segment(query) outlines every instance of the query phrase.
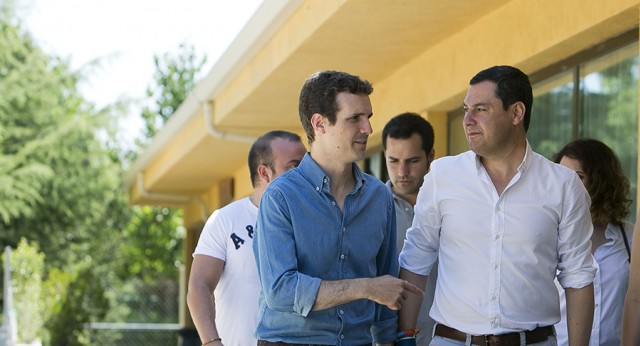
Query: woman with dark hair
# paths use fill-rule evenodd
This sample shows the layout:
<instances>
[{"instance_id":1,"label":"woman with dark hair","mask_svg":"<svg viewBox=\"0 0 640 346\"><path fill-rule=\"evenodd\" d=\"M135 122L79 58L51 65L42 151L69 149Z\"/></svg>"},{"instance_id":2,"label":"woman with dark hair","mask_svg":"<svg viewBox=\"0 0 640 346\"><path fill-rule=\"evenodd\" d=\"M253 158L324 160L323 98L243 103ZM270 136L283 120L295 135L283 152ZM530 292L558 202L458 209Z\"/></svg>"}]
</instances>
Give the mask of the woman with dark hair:
<instances>
[{"instance_id":1,"label":"woman with dark hair","mask_svg":"<svg viewBox=\"0 0 640 346\"><path fill-rule=\"evenodd\" d=\"M592 243L592 252L598 269L594 282L595 311L590 345L620 345L623 306L629 280L630 244L634 225L623 220L628 216L631 203L629 182L623 172L620 161L611 149L602 142L592 139L578 139L567 144L555 157L555 162L576 171L591 197L591 205L590 210L593 224ZM560 289L562 320L556 326L558 345L567 345L566 303L562 288Z\"/></svg>"}]
</instances>

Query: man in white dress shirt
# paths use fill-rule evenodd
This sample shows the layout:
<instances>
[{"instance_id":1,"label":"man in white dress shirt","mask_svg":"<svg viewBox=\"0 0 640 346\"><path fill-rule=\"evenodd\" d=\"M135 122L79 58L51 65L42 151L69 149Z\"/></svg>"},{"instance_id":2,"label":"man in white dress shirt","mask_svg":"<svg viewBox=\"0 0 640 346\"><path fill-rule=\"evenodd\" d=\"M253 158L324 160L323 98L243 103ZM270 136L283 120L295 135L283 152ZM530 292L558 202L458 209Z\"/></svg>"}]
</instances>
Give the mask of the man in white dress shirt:
<instances>
[{"instance_id":1,"label":"man in white dress shirt","mask_svg":"<svg viewBox=\"0 0 640 346\"><path fill-rule=\"evenodd\" d=\"M592 284L595 271L591 254L592 223L589 210L590 198L575 172L560 166L533 152L526 138L533 98L530 82L526 74L511 66L495 66L480 72L472 78L465 98L463 127L471 150L460 155L434 160L418 195L414 220L400 257L400 277L420 287L424 287L433 263L439 258L438 277L432 315L437 323L431 345L556 345L553 327L560 319L558 294L554 282L556 275L566 294L570 345L588 345L594 305ZM408 293L399 314L399 329L414 328L421 297Z\"/></svg>"}]
</instances>

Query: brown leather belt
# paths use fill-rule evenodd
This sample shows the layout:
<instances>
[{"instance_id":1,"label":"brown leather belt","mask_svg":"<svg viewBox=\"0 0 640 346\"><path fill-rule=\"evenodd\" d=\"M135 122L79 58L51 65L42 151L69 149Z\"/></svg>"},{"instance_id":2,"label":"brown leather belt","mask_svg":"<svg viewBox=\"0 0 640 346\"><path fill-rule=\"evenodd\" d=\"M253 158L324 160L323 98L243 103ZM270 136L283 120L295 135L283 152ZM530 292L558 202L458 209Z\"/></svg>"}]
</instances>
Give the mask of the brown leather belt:
<instances>
[{"instance_id":1,"label":"brown leather belt","mask_svg":"<svg viewBox=\"0 0 640 346\"><path fill-rule=\"evenodd\" d=\"M498 335L487 335L471 336L471 343L475 345L504 346L520 346L520 333L514 332ZM527 345L533 344L545 341L550 336L554 335L554 329L551 325L544 327L539 327L531 331L524 331L526 344ZM466 342L468 334L442 324L437 324L433 335L462 342Z\"/></svg>"}]
</instances>

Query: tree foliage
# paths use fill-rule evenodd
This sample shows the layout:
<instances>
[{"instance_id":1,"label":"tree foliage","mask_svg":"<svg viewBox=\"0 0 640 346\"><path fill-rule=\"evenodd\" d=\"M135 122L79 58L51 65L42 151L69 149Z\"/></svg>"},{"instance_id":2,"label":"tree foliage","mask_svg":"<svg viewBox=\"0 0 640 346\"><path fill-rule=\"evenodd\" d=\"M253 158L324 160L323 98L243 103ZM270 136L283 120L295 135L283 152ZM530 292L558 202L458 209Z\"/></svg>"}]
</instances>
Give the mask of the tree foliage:
<instances>
[{"instance_id":1,"label":"tree foliage","mask_svg":"<svg viewBox=\"0 0 640 346\"><path fill-rule=\"evenodd\" d=\"M117 137L117 121L122 104L100 109L84 99L78 90L84 71L72 71L64 59L47 55L38 47L7 4L0 3L0 229L0 244L17 247L22 238L45 255L41 305L45 308L41 318L49 332L45 341L53 345L82 345L90 343L84 323L115 318L114 322L177 322L177 295L180 263L182 259L182 215L179 209L155 207L130 207L127 202L127 192L122 189L122 178L126 164ZM206 59L196 57L193 47L182 44L177 55L168 53L155 57L156 73L147 95L154 101L141 112L146 125L144 138L137 142L141 149L176 110L196 84L195 78ZM156 310L146 315L140 308L158 301L173 310L171 317ZM151 290L160 287L169 293L156 293Z\"/></svg>"},{"instance_id":2,"label":"tree foliage","mask_svg":"<svg viewBox=\"0 0 640 346\"><path fill-rule=\"evenodd\" d=\"M143 319L148 322L177 322L178 303L177 299L179 271L183 261L182 240L184 234L181 209L145 206L134 207L130 223L123 229L122 256L122 264L117 272L120 278L127 278L118 297L120 302L130 307L127 318L136 321ZM166 53L154 57L155 71L154 80L147 89L147 94L152 102L142 110L141 116L145 123L144 138L136 142L140 151L171 117L196 85L198 74L207 57L199 57L192 46L182 43L177 53ZM134 154L128 157L135 158Z\"/></svg>"},{"instance_id":3,"label":"tree foliage","mask_svg":"<svg viewBox=\"0 0 640 346\"><path fill-rule=\"evenodd\" d=\"M46 149L47 139L56 135L58 131L50 131L44 136L36 136L30 128L31 120L26 114L30 111L30 98L23 86L38 87L47 82L37 78L39 69L45 67L47 59L41 54L33 53L34 48L32 42L23 38L20 28L5 20L0 20L0 207L0 221L7 223L13 219L22 216L30 216L33 212L35 204L43 200L39 190L53 175L52 170L34 157L37 151ZM26 137L35 139L25 146L20 139ZM0 12L0 19L6 19L7 15L4 10ZM34 65L31 70L28 65Z\"/></svg>"},{"instance_id":4,"label":"tree foliage","mask_svg":"<svg viewBox=\"0 0 640 346\"><path fill-rule=\"evenodd\" d=\"M197 83L197 79L198 75L206 61L206 56L199 57L193 46L186 43L179 44L179 51L175 54L167 52L160 56L156 55L154 59L155 70L154 81L147 89L147 96L155 101L152 105L144 108L142 112L142 117L145 123L145 129L144 140L151 139L176 111L180 105L187 97Z\"/></svg>"},{"instance_id":5,"label":"tree foliage","mask_svg":"<svg viewBox=\"0 0 640 346\"><path fill-rule=\"evenodd\" d=\"M130 222L123 231L123 236L127 242L122 251L122 257L126 265L120 268L119 275L123 278L135 276L145 282L154 282L159 277L175 278L178 273L177 269L181 261L182 239L184 233L182 224L181 213L176 209L144 206L134 208L134 212Z\"/></svg>"},{"instance_id":6,"label":"tree foliage","mask_svg":"<svg viewBox=\"0 0 640 346\"><path fill-rule=\"evenodd\" d=\"M131 213L121 186L122 166L110 136L114 135L115 115L110 108L98 109L82 97L78 90L81 75L71 70L65 60L45 54L34 42L6 3L0 3L0 229L0 244L17 247L21 238L25 238L47 256L44 265L45 284L43 290L55 287L59 299L44 303L47 311L41 315L49 331L54 345L71 345L84 343L84 322L102 318L108 306L105 293L113 266L110 261L118 245L118 234L128 222ZM26 290L15 299L16 306L28 306L31 298L25 294L32 291ZM13 266L21 266L22 261L17 261ZM13 276L20 284L20 275ZM44 294L43 300L51 296ZM21 330L28 330L23 324Z\"/></svg>"},{"instance_id":7,"label":"tree foliage","mask_svg":"<svg viewBox=\"0 0 640 346\"><path fill-rule=\"evenodd\" d=\"M115 123L109 110L97 110L82 98L77 88L79 76L70 70L65 61L47 56L34 43L32 39L18 24L3 19L0 23L0 134L0 182L0 224L3 229L0 240L4 244L15 247L22 235L38 242L51 265L60 267L78 261L79 256L98 256L104 248L104 243L97 245L96 241L112 239L104 229L116 229L127 222L126 201L120 189L122 169L113 150L109 149L102 138L113 132L111 128Z\"/></svg>"},{"instance_id":8,"label":"tree foliage","mask_svg":"<svg viewBox=\"0 0 640 346\"><path fill-rule=\"evenodd\" d=\"M22 342L29 343L33 342L41 337L43 331L44 317L46 310L42 300L42 289L44 273L44 254L40 252L38 246L33 242L29 243L26 239L22 238L15 250L11 252L10 258L13 296L20 299L15 299L14 306L16 312L18 328L18 340ZM3 264L5 260L4 253L2 259Z\"/></svg>"},{"instance_id":9,"label":"tree foliage","mask_svg":"<svg viewBox=\"0 0 640 346\"><path fill-rule=\"evenodd\" d=\"M51 315L47 322L47 327L49 331L49 344L54 345L62 345L75 346L90 345L90 331L85 328L86 323L93 320L102 320L106 315L109 308L109 302L106 296L106 287L99 278L99 274L93 271L91 267L82 267L79 271L71 273L54 270L46 284L47 293L59 299L50 301Z\"/></svg>"},{"instance_id":10,"label":"tree foliage","mask_svg":"<svg viewBox=\"0 0 640 346\"><path fill-rule=\"evenodd\" d=\"M177 277L179 265L182 261L181 255L183 231L181 210L172 208L158 207L138 207L133 210L132 220L124 230L124 236L127 244L123 250L126 266L126 271L149 283L150 275L157 278L159 274L167 278ZM154 75L154 81L147 87L147 95L153 101L142 109L141 116L145 123L145 131L144 138L138 141L138 150L142 150L149 141L171 117L196 85L199 72L206 61L206 57L200 57L195 52L194 47L186 43L181 43L177 53L167 52L161 55L154 56L154 64L156 68Z\"/></svg>"}]
</instances>

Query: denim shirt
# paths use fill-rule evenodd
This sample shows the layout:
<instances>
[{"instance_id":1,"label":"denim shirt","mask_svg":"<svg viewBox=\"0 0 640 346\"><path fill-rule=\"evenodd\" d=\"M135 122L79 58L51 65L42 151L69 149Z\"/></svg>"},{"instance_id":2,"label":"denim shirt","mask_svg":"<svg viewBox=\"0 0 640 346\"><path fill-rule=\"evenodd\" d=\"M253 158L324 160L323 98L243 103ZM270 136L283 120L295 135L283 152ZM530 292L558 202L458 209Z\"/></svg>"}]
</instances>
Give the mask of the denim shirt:
<instances>
[{"instance_id":1,"label":"denim shirt","mask_svg":"<svg viewBox=\"0 0 640 346\"><path fill-rule=\"evenodd\" d=\"M362 299L319 311L311 311L322 280L335 280L378 277L386 274L397 276L396 224L393 198L384 184L377 179L364 173L353 163L353 173L356 179L356 186L345 198L342 212L330 192L330 179L307 153L298 167L281 175L268 186L261 199L254 242L254 252L262 288L256 337L266 341L321 345L359 345L371 343L372 337L376 343L395 342L397 330L397 313L370 300Z\"/></svg>"}]
</instances>

